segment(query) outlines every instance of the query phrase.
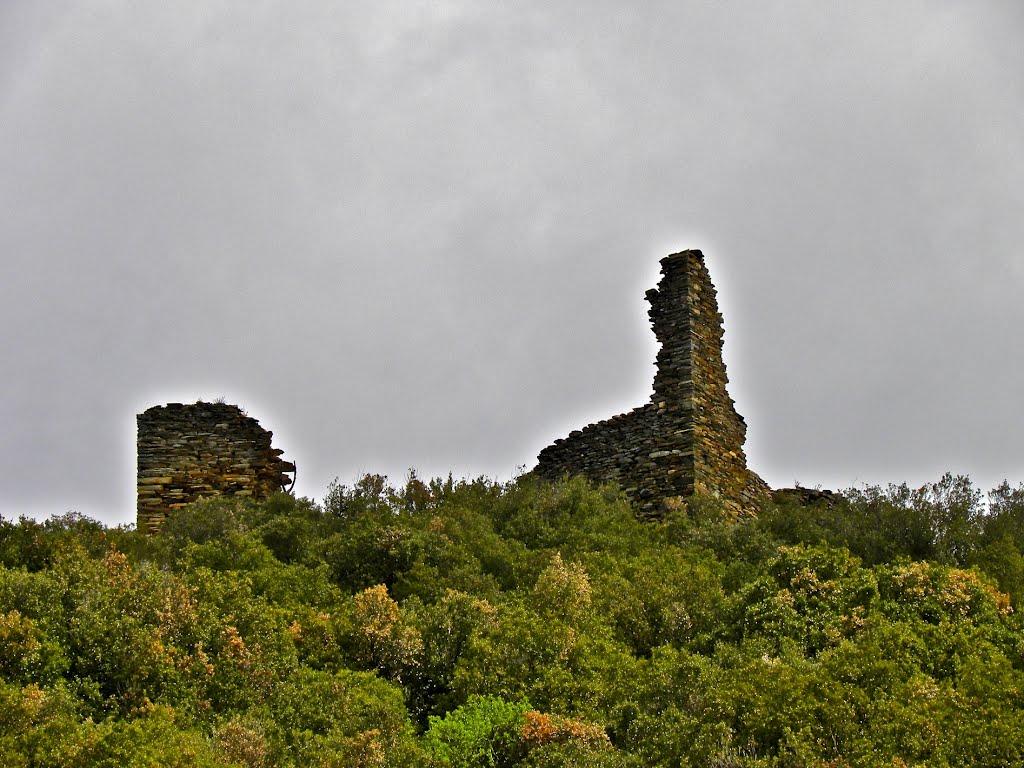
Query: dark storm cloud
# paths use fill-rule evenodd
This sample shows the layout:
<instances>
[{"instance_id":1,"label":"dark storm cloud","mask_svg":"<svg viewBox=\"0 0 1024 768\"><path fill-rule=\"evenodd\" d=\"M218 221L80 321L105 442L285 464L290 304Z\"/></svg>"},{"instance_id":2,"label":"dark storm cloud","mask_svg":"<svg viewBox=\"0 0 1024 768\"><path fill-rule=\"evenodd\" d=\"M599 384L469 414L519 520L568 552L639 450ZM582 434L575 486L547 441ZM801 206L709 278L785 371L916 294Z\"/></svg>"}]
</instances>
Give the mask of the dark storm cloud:
<instances>
[{"instance_id":1,"label":"dark storm cloud","mask_svg":"<svg viewBox=\"0 0 1024 768\"><path fill-rule=\"evenodd\" d=\"M1024 379L1015 336L1022 325L1024 156L1020 4L649 3L640 8L604 4L414 2L305 3L68 3L59 12L13 3L0 10L0 346L5 364L2 514L82 511L116 522L132 519L134 414L155 403L225 396L261 419L300 467L299 492L319 497L330 479L366 471L509 475L567 430L640 404L648 397L655 351L642 292L656 283L658 258L686 246L705 249L726 319L726 350L734 398L750 425L749 460L772 484L924 481L947 469L970 472L983 483L1024 479L1015 445L1024 421L1015 399Z\"/></svg>"}]
</instances>

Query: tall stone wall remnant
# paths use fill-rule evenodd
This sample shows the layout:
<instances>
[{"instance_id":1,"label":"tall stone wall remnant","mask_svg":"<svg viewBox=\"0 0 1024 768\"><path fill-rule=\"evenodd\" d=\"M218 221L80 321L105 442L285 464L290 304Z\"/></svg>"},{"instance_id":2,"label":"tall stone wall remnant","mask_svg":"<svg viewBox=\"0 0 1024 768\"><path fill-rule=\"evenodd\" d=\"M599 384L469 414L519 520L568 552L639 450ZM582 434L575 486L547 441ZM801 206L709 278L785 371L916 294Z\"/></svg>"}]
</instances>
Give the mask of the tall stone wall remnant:
<instances>
[{"instance_id":1,"label":"tall stone wall remnant","mask_svg":"<svg viewBox=\"0 0 1024 768\"><path fill-rule=\"evenodd\" d=\"M616 481L644 516L656 516L664 500L698 493L719 496L733 516L750 515L770 492L763 480L747 468L743 447L747 428L727 392L727 377L722 355L723 329L714 288L700 250L688 250L662 258L659 288L648 290L649 316L660 347L651 402L632 411L585 427L541 450L535 472L542 477L555 480L565 474L585 476L595 482Z\"/></svg>"},{"instance_id":2,"label":"tall stone wall remnant","mask_svg":"<svg viewBox=\"0 0 1024 768\"><path fill-rule=\"evenodd\" d=\"M289 486L296 469L295 465L281 458L283 451L272 447L272 432L263 429L257 420L245 415L236 405L199 402L193 404L174 403L154 407L137 416L138 439L137 530L154 534L174 510L204 497L225 496L264 498Z\"/></svg>"}]
</instances>

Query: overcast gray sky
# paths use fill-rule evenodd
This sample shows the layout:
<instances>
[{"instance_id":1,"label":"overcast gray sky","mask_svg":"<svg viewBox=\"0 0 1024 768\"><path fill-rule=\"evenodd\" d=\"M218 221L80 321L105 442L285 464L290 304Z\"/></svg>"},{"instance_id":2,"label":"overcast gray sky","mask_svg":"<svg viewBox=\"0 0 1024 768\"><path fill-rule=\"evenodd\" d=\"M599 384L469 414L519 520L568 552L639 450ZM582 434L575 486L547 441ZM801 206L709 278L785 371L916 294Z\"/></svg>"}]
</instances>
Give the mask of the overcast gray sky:
<instances>
[{"instance_id":1,"label":"overcast gray sky","mask_svg":"<svg viewBox=\"0 0 1024 768\"><path fill-rule=\"evenodd\" d=\"M236 0L70 1L0 3L0 351L3 367L0 407L0 515L46 515L76 510L111 523L134 521L134 416L151 405L225 397L259 419L299 468L298 493L320 498L333 477L349 483L360 473L509 477L567 431L644 403L650 395L655 350L642 293L658 281L658 258L688 247L704 249L726 320L726 358L737 408L749 424L748 461L772 486L936 480L946 470L971 474L983 488L1024 480L1024 363L1019 336L1024 321L1024 5L1020 1L790 2L665 2Z\"/></svg>"}]
</instances>

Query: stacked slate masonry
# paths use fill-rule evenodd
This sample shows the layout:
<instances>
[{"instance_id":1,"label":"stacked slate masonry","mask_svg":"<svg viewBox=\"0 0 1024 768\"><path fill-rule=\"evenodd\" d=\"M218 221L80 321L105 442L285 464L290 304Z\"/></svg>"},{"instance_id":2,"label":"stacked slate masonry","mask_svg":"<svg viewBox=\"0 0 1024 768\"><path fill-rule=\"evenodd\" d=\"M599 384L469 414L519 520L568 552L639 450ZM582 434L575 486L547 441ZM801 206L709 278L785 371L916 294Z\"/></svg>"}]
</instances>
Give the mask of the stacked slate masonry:
<instances>
[{"instance_id":1,"label":"stacked slate masonry","mask_svg":"<svg viewBox=\"0 0 1024 768\"><path fill-rule=\"evenodd\" d=\"M138 439L137 530L154 534L173 511L201 498L219 496L265 498L293 482L288 475L295 472L295 464L281 459L283 451L272 447L272 433L262 428L257 420L247 416L236 405L199 402L193 404L174 403L151 408L137 416Z\"/></svg>"},{"instance_id":2,"label":"stacked slate masonry","mask_svg":"<svg viewBox=\"0 0 1024 768\"><path fill-rule=\"evenodd\" d=\"M630 412L580 429L541 451L535 471L541 478L556 479L564 475L582 475L597 483L616 481L643 515L656 516L663 509L665 501L698 493L720 497L729 513L736 517L753 514L770 493L763 480L747 468L743 447L747 428L727 392L727 376L722 356L723 328L714 287L700 250L689 250L662 258L659 288L648 290L649 315L660 348L651 402Z\"/></svg>"}]
</instances>

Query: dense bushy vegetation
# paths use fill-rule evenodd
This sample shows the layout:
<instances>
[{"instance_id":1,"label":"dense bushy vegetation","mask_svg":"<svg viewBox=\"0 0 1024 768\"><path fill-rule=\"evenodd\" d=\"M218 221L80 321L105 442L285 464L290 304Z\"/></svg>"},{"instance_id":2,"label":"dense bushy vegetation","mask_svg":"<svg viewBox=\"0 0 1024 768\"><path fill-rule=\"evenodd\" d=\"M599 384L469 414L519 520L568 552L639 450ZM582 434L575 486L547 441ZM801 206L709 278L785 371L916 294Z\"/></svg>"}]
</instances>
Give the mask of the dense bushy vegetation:
<instances>
[{"instance_id":1,"label":"dense bushy vegetation","mask_svg":"<svg viewBox=\"0 0 1024 768\"><path fill-rule=\"evenodd\" d=\"M282 495L256 505L214 500L183 509L153 538L70 514L44 523L0 521L0 766L532 766L889 766L1003 766L1024 764L1024 635L1017 608L1024 599L1024 488L999 487L984 500L967 479L949 476L918 490L900 486L849 491L837 504L766 506L759 518L729 523L713 498L696 498L658 523L639 522L615 489L592 489L578 479L550 485L527 477L511 483L410 480L398 490L369 475L350 488L335 484L320 505Z\"/></svg>"}]
</instances>

